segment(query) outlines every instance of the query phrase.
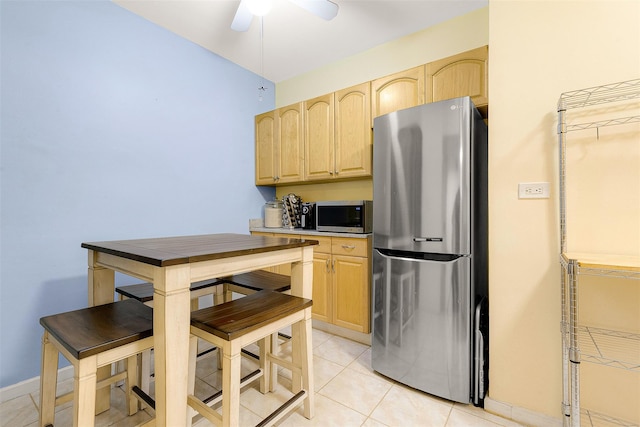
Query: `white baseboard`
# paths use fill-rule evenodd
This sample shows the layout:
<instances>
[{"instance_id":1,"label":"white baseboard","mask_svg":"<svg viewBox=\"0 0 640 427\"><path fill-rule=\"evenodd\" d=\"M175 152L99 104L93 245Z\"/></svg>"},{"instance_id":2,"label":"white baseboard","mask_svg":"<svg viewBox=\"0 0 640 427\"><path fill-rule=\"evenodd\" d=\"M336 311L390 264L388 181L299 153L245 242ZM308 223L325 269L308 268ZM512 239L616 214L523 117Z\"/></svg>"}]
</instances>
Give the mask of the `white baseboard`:
<instances>
[{"instance_id":1,"label":"white baseboard","mask_svg":"<svg viewBox=\"0 0 640 427\"><path fill-rule=\"evenodd\" d=\"M38 391L40 384L40 376L38 376L0 389L0 404L18 397ZM58 382L60 382L73 377L73 366L68 366L58 370Z\"/></svg>"},{"instance_id":2,"label":"white baseboard","mask_svg":"<svg viewBox=\"0 0 640 427\"><path fill-rule=\"evenodd\" d=\"M523 408L511 405L507 403L494 400L487 396L484 401L484 410L507 419L510 419L523 425L537 427L562 427L562 419L553 417Z\"/></svg>"}]
</instances>

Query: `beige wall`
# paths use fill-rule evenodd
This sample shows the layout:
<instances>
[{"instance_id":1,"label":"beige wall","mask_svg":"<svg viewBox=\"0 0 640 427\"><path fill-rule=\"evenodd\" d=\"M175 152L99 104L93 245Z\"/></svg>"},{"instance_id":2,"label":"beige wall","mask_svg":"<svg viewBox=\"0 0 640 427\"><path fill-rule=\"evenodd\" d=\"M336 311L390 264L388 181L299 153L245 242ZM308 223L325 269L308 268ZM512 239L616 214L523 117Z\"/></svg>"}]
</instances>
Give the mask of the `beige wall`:
<instances>
[{"instance_id":1,"label":"beige wall","mask_svg":"<svg viewBox=\"0 0 640 427\"><path fill-rule=\"evenodd\" d=\"M345 88L417 66L438 59L488 44L489 37L488 20L488 9L484 8L466 15L392 42L382 45L341 61L280 83L276 85L276 108Z\"/></svg>"},{"instance_id":2,"label":"beige wall","mask_svg":"<svg viewBox=\"0 0 640 427\"><path fill-rule=\"evenodd\" d=\"M561 92L640 77L640 1L591 0L587 1L491 0L489 7L277 85L276 105L283 106L480 46L489 44L490 216L490 293L491 297L490 398L509 407L519 408L560 419L562 395L560 319L558 196L556 104ZM614 208L611 222L622 222L619 228L628 230L632 240L625 239L620 246L627 252L640 251L640 233L637 222L640 203L623 192L618 199L627 200L623 216ZM640 157L635 149L616 155L629 165L620 173L627 183L617 188L631 192L640 187ZM620 389L608 394L614 396L631 396L631 405L624 405L624 416L637 423L640 383L635 376L630 382L625 376ZM518 182L551 182L551 199L519 200L516 195ZM640 313L640 299L635 291L625 305ZM323 188L310 186L309 194L322 194ZM638 288L637 284L618 284L626 290ZM640 320L624 318L623 323L640 324ZM585 375L586 387L601 388L600 382L590 385ZM367 191L359 184L353 187L357 191ZM603 175L604 170L590 175ZM302 185L295 190L305 191Z\"/></svg>"},{"instance_id":3,"label":"beige wall","mask_svg":"<svg viewBox=\"0 0 640 427\"><path fill-rule=\"evenodd\" d=\"M561 391L560 290L559 285L558 172L556 104L560 93L640 77L640 1L552 1L490 0L490 127L490 237L491 353L490 394L493 399L556 417L560 416ZM617 241L608 241L605 246L593 245L587 248L640 255L640 204L638 200L640 160L637 141L623 150L612 144L596 146L593 141L572 152L579 161L600 162L608 158L612 169L586 169L586 175L597 181L618 173L618 184L609 183L605 189L594 186L583 189L599 197L609 193L609 202L626 200L626 205L608 205L609 219L595 221L590 228L573 226L569 240L578 245L586 244L581 237L592 236L616 223L622 232L616 231ZM552 197L547 200L518 200L517 183L551 181ZM617 398L634 396L629 405L633 410L617 414L638 422L638 374L626 387L610 390L609 395ZM630 297L632 318L625 327L637 329L640 306L636 284L626 283L627 290L636 289ZM573 218L589 218L594 210L576 204L574 196L571 213ZM580 182L572 179L573 196ZM597 383L590 388L604 388L604 383ZM616 165L624 165L624 169L616 170ZM612 409L605 404L601 410Z\"/></svg>"}]
</instances>

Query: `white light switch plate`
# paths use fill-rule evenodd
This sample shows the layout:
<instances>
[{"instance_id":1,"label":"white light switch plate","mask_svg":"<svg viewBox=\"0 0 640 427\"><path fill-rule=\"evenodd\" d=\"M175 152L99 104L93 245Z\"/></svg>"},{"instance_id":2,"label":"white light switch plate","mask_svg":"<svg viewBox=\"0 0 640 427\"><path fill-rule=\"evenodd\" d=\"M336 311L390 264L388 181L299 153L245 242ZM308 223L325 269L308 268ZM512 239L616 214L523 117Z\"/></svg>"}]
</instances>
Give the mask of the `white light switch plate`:
<instances>
[{"instance_id":1,"label":"white light switch plate","mask_svg":"<svg viewBox=\"0 0 640 427\"><path fill-rule=\"evenodd\" d=\"M519 183L518 188L518 195L520 199L529 199L550 198L550 182L533 182L531 183Z\"/></svg>"}]
</instances>

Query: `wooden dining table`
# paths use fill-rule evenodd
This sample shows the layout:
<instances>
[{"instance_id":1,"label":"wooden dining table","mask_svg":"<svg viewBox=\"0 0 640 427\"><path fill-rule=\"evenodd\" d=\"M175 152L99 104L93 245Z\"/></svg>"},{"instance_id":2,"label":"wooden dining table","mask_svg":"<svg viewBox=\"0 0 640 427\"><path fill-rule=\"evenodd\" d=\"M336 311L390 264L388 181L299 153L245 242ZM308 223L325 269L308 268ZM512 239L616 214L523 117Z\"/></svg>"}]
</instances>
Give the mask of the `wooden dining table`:
<instances>
[{"instance_id":1,"label":"wooden dining table","mask_svg":"<svg viewBox=\"0 0 640 427\"><path fill-rule=\"evenodd\" d=\"M313 240L284 238L238 234L211 234L201 235L81 243L82 248L88 249L88 281L89 305L105 304L114 300L115 271L153 283L154 289L155 422L156 426L191 426L191 421L187 407L190 324L190 283L290 263L291 263L291 295L312 299L313 263L313 246L319 243ZM97 413L109 408L109 393L104 394L97 394Z\"/></svg>"}]
</instances>

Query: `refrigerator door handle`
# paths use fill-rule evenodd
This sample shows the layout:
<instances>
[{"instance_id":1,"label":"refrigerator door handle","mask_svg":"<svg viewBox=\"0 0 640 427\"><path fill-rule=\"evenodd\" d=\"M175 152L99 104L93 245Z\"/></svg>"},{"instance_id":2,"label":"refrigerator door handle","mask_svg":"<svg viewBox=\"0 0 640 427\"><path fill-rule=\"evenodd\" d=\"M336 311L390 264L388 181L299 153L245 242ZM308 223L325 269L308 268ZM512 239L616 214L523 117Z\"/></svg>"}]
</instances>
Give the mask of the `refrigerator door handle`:
<instances>
[{"instance_id":1,"label":"refrigerator door handle","mask_svg":"<svg viewBox=\"0 0 640 427\"><path fill-rule=\"evenodd\" d=\"M469 258L472 256L464 254L447 254L429 253L413 252L392 250L386 249L374 248L374 250L384 258L406 260L421 262L437 261L438 262L454 262L459 259L465 257Z\"/></svg>"}]
</instances>

